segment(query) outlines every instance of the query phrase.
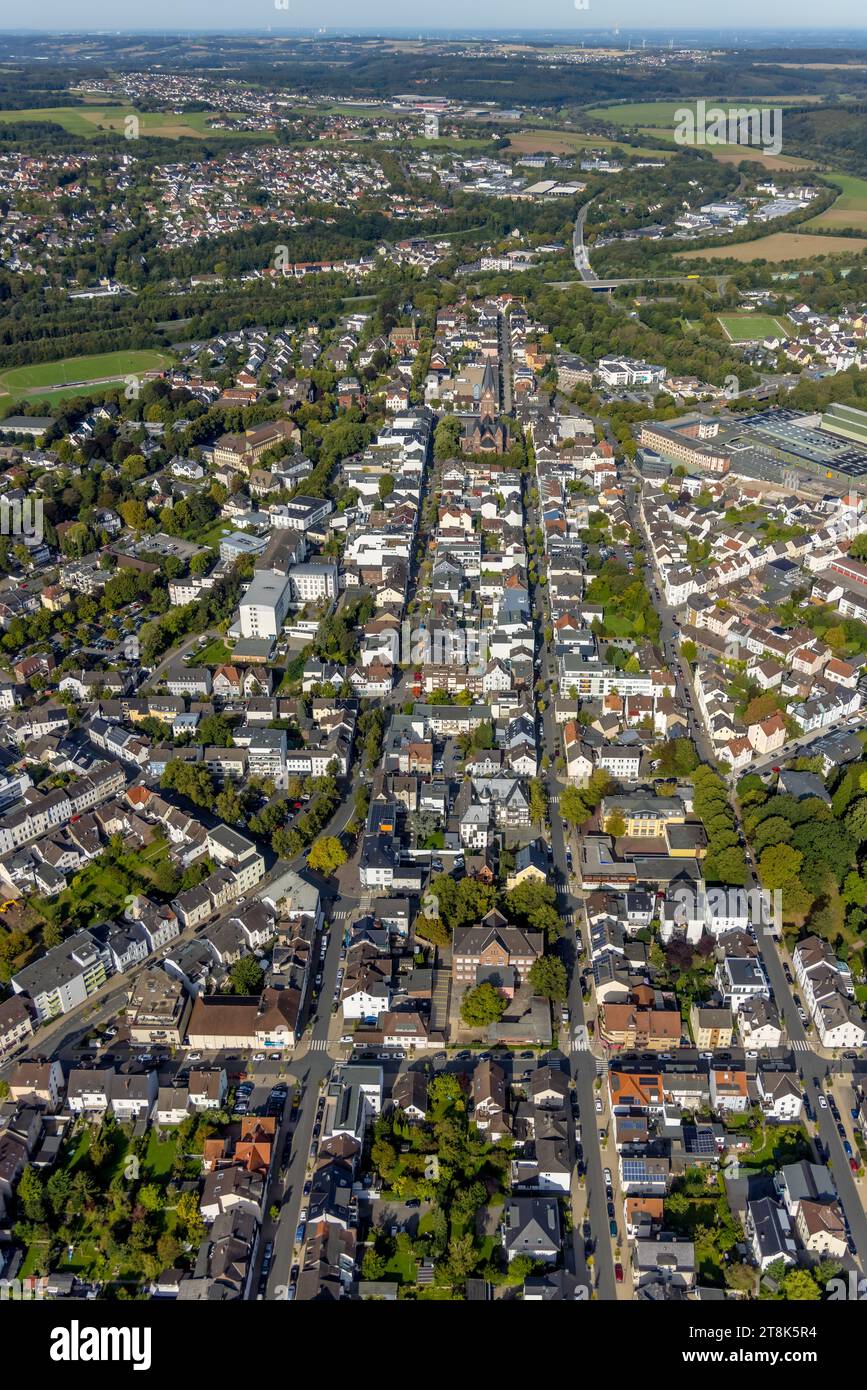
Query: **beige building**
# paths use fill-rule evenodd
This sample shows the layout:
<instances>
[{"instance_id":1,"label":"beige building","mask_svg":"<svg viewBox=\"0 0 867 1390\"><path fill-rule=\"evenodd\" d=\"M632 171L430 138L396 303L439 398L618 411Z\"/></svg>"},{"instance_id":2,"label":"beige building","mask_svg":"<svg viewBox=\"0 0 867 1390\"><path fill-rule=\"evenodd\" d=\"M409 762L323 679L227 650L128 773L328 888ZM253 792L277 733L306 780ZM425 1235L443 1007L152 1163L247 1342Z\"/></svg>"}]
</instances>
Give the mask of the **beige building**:
<instances>
[{"instance_id":1,"label":"beige building","mask_svg":"<svg viewBox=\"0 0 867 1390\"><path fill-rule=\"evenodd\" d=\"M602 804L602 822L605 826L612 816L621 817L625 824L625 836L632 838L662 838L667 825L686 823L686 813L683 803L679 797L661 797L639 793L625 795L604 797Z\"/></svg>"},{"instance_id":2,"label":"beige building","mask_svg":"<svg viewBox=\"0 0 867 1390\"><path fill-rule=\"evenodd\" d=\"M196 998L188 1026L188 1043L191 1048L202 1050L217 1050L225 1048L266 1048L283 1049L295 1044L299 1009L298 991L293 989L266 989L260 998L217 995Z\"/></svg>"},{"instance_id":3,"label":"beige building","mask_svg":"<svg viewBox=\"0 0 867 1390\"><path fill-rule=\"evenodd\" d=\"M181 982L161 969L154 967L139 975L129 996L130 1036L134 1043L180 1045L184 1037L191 1006L191 1001Z\"/></svg>"},{"instance_id":4,"label":"beige building","mask_svg":"<svg viewBox=\"0 0 867 1390\"><path fill-rule=\"evenodd\" d=\"M11 1099L37 1105L53 1112L59 1109L65 1089L65 1084L62 1067L59 1061L41 1062L27 1060L20 1063L15 1069L9 1081L9 1092Z\"/></svg>"},{"instance_id":5,"label":"beige building","mask_svg":"<svg viewBox=\"0 0 867 1390\"><path fill-rule=\"evenodd\" d=\"M814 1254L836 1258L845 1257L847 1249L847 1240L845 1227L839 1202L823 1203L803 1199L799 1204L795 1219L796 1230L805 1248Z\"/></svg>"},{"instance_id":6,"label":"beige building","mask_svg":"<svg viewBox=\"0 0 867 1390\"><path fill-rule=\"evenodd\" d=\"M693 1004L690 1011L690 1023L693 1037L696 1047L703 1050L711 1050L730 1046L732 1042L734 1022L731 1010L726 1008L706 1008Z\"/></svg>"}]
</instances>

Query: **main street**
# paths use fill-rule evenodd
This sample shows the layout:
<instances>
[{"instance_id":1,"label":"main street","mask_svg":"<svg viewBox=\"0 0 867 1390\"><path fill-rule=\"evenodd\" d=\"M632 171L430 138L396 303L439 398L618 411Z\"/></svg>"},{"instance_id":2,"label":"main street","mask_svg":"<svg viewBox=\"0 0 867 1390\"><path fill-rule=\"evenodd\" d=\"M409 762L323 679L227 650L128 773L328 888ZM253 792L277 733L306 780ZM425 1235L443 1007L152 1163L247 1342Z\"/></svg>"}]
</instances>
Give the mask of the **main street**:
<instances>
[{"instance_id":1,"label":"main street","mask_svg":"<svg viewBox=\"0 0 867 1390\"><path fill-rule=\"evenodd\" d=\"M555 767L559 737L548 687L558 678L553 643L544 640L548 617L544 586L536 584L532 592L533 615L540 642L538 676L545 688L545 708L541 716L542 746L550 761L544 784L549 806L550 838L558 905L566 928L565 945L569 975L567 1006L570 1020L562 1048L575 1088L575 1096L579 1107L584 1156L587 1208L594 1246L595 1285L600 1299L613 1299L617 1297L613 1253L609 1232L602 1153L598 1141L595 1106L596 1097L597 1061L587 1047L588 1033L580 984L579 958L582 951L581 924L583 917L583 900L572 892L567 857L567 842L558 802L565 785L558 778ZM592 1284L585 1261L582 1230L574 1228L572 1248L573 1271L578 1278ZM541 523L538 510L526 495L527 524L532 534Z\"/></svg>"}]
</instances>

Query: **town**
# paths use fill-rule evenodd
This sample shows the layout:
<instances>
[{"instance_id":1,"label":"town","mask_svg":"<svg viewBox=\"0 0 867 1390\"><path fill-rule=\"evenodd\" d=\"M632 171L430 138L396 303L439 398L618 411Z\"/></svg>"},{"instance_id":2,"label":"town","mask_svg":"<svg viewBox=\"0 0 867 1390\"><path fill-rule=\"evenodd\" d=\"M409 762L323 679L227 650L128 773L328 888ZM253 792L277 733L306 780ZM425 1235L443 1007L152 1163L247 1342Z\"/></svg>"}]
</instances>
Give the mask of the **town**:
<instances>
[{"instance_id":1,"label":"town","mask_svg":"<svg viewBox=\"0 0 867 1390\"><path fill-rule=\"evenodd\" d=\"M867 262L855 233L803 263L718 258L824 218L840 192L818 161L769 169L668 146L648 114L643 146L614 139L618 107L591 108L583 138L527 120L536 86L513 101L418 97L267 87L243 73L224 87L182 65L91 77L71 61L64 123L22 122L21 149L3 136L0 325L12 318L0 351L0 1282L22 1299L181 1302L546 1301L736 1305L834 1300L867 1260ZM689 77L695 52L624 51L628 71ZM93 148L74 123L99 115ZM561 55L573 74L604 60ZM448 65L478 53L445 44Z\"/></svg>"}]
</instances>

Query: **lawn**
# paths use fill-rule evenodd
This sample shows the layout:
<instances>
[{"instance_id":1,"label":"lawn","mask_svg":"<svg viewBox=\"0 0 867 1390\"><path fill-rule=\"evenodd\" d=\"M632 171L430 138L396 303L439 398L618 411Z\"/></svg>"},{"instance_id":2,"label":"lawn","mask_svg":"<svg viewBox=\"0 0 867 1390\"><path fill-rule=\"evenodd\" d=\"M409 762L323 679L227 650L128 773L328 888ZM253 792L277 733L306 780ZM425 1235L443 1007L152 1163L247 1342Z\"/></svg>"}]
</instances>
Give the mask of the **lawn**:
<instances>
[{"instance_id":1,"label":"lawn","mask_svg":"<svg viewBox=\"0 0 867 1390\"><path fill-rule=\"evenodd\" d=\"M0 374L0 387L8 394L30 391L73 384L85 386L91 382L101 382L107 379L120 380L127 376L151 370L158 370L169 365L170 359L165 353L149 350L120 351L95 355L69 358L10 369Z\"/></svg>"},{"instance_id":2,"label":"lawn","mask_svg":"<svg viewBox=\"0 0 867 1390\"><path fill-rule=\"evenodd\" d=\"M187 658L185 663L189 666L220 665L231 661L232 654L230 649L222 638L215 638L200 650L194 650Z\"/></svg>"},{"instance_id":3,"label":"lawn","mask_svg":"<svg viewBox=\"0 0 867 1390\"><path fill-rule=\"evenodd\" d=\"M729 339L736 343L759 341L771 337L790 337L790 332L781 320L766 314L754 313L718 315L718 321Z\"/></svg>"},{"instance_id":4,"label":"lawn","mask_svg":"<svg viewBox=\"0 0 867 1390\"><path fill-rule=\"evenodd\" d=\"M150 1129L148 1135L148 1146L144 1161L144 1165L150 1175L156 1179L165 1178L170 1174L177 1150L176 1136L160 1142L155 1129Z\"/></svg>"},{"instance_id":5,"label":"lawn","mask_svg":"<svg viewBox=\"0 0 867 1390\"><path fill-rule=\"evenodd\" d=\"M222 537L229 533L233 527L225 520L218 517L207 529L197 534L192 538L197 545L212 549L217 548Z\"/></svg>"},{"instance_id":6,"label":"lawn","mask_svg":"<svg viewBox=\"0 0 867 1390\"><path fill-rule=\"evenodd\" d=\"M31 904L44 920L68 925L72 921L77 930L107 918L122 917L130 892L153 889L156 867L167 859L168 847L164 840L158 838L150 845L135 854L100 855L73 877L68 887L55 898L48 900L35 897Z\"/></svg>"},{"instance_id":7,"label":"lawn","mask_svg":"<svg viewBox=\"0 0 867 1390\"><path fill-rule=\"evenodd\" d=\"M402 1284L416 1284L418 1269L417 1262L409 1251L396 1251L386 1265L385 1278L396 1277Z\"/></svg>"},{"instance_id":8,"label":"lawn","mask_svg":"<svg viewBox=\"0 0 867 1390\"><path fill-rule=\"evenodd\" d=\"M737 1160L742 1168L761 1171L774 1172L782 1165L797 1162L801 1159L811 1157L811 1148L805 1133L801 1128L794 1126L777 1127L770 1126L763 1132L761 1128L754 1133L750 1152Z\"/></svg>"}]
</instances>

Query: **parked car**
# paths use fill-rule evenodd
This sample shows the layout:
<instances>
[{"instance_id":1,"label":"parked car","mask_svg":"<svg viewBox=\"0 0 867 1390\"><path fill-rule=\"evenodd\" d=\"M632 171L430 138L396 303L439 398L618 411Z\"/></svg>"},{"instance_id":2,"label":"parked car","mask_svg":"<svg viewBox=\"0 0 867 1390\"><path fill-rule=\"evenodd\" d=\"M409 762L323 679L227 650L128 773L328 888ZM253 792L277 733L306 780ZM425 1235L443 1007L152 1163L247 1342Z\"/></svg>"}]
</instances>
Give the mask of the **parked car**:
<instances>
[{"instance_id":1,"label":"parked car","mask_svg":"<svg viewBox=\"0 0 867 1390\"><path fill-rule=\"evenodd\" d=\"M597 1096L595 1099L595 1109L597 1114L603 1113L603 1104L601 1098Z\"/></svg>"},{"instance_id":2,"label":"parked car","mask_svg":"<svg viewBox=\"0 0 867 1390\"><path fill-rule=\"evenodd\" d=\"M615 1262L615 1278L617 1283L622 1283L624 1276L623 1265L619 1262Z\"/></svg>"},{"instance_id":3,"label":"parked car","mask_svg":"<svg viewBox=\"0 0 867 1390\"><path fill-rule=\"evenodd\" d=\"M611 1238L616 1240L618 1235L618 1230L616 1220L612 1218L609 1221L609 1231Z\"/></svg>"},{"instance_id":4,"label":"parked car","mask_svg":"<svg viewBox=\"0 0 867 1390\"><path fill-rule=\"evenodd\" d=\"M827 1109L827 1101L824 1095L820 1094L817 1099L818 1106L822 1109Z\"/></svg>"}]
</instances>

